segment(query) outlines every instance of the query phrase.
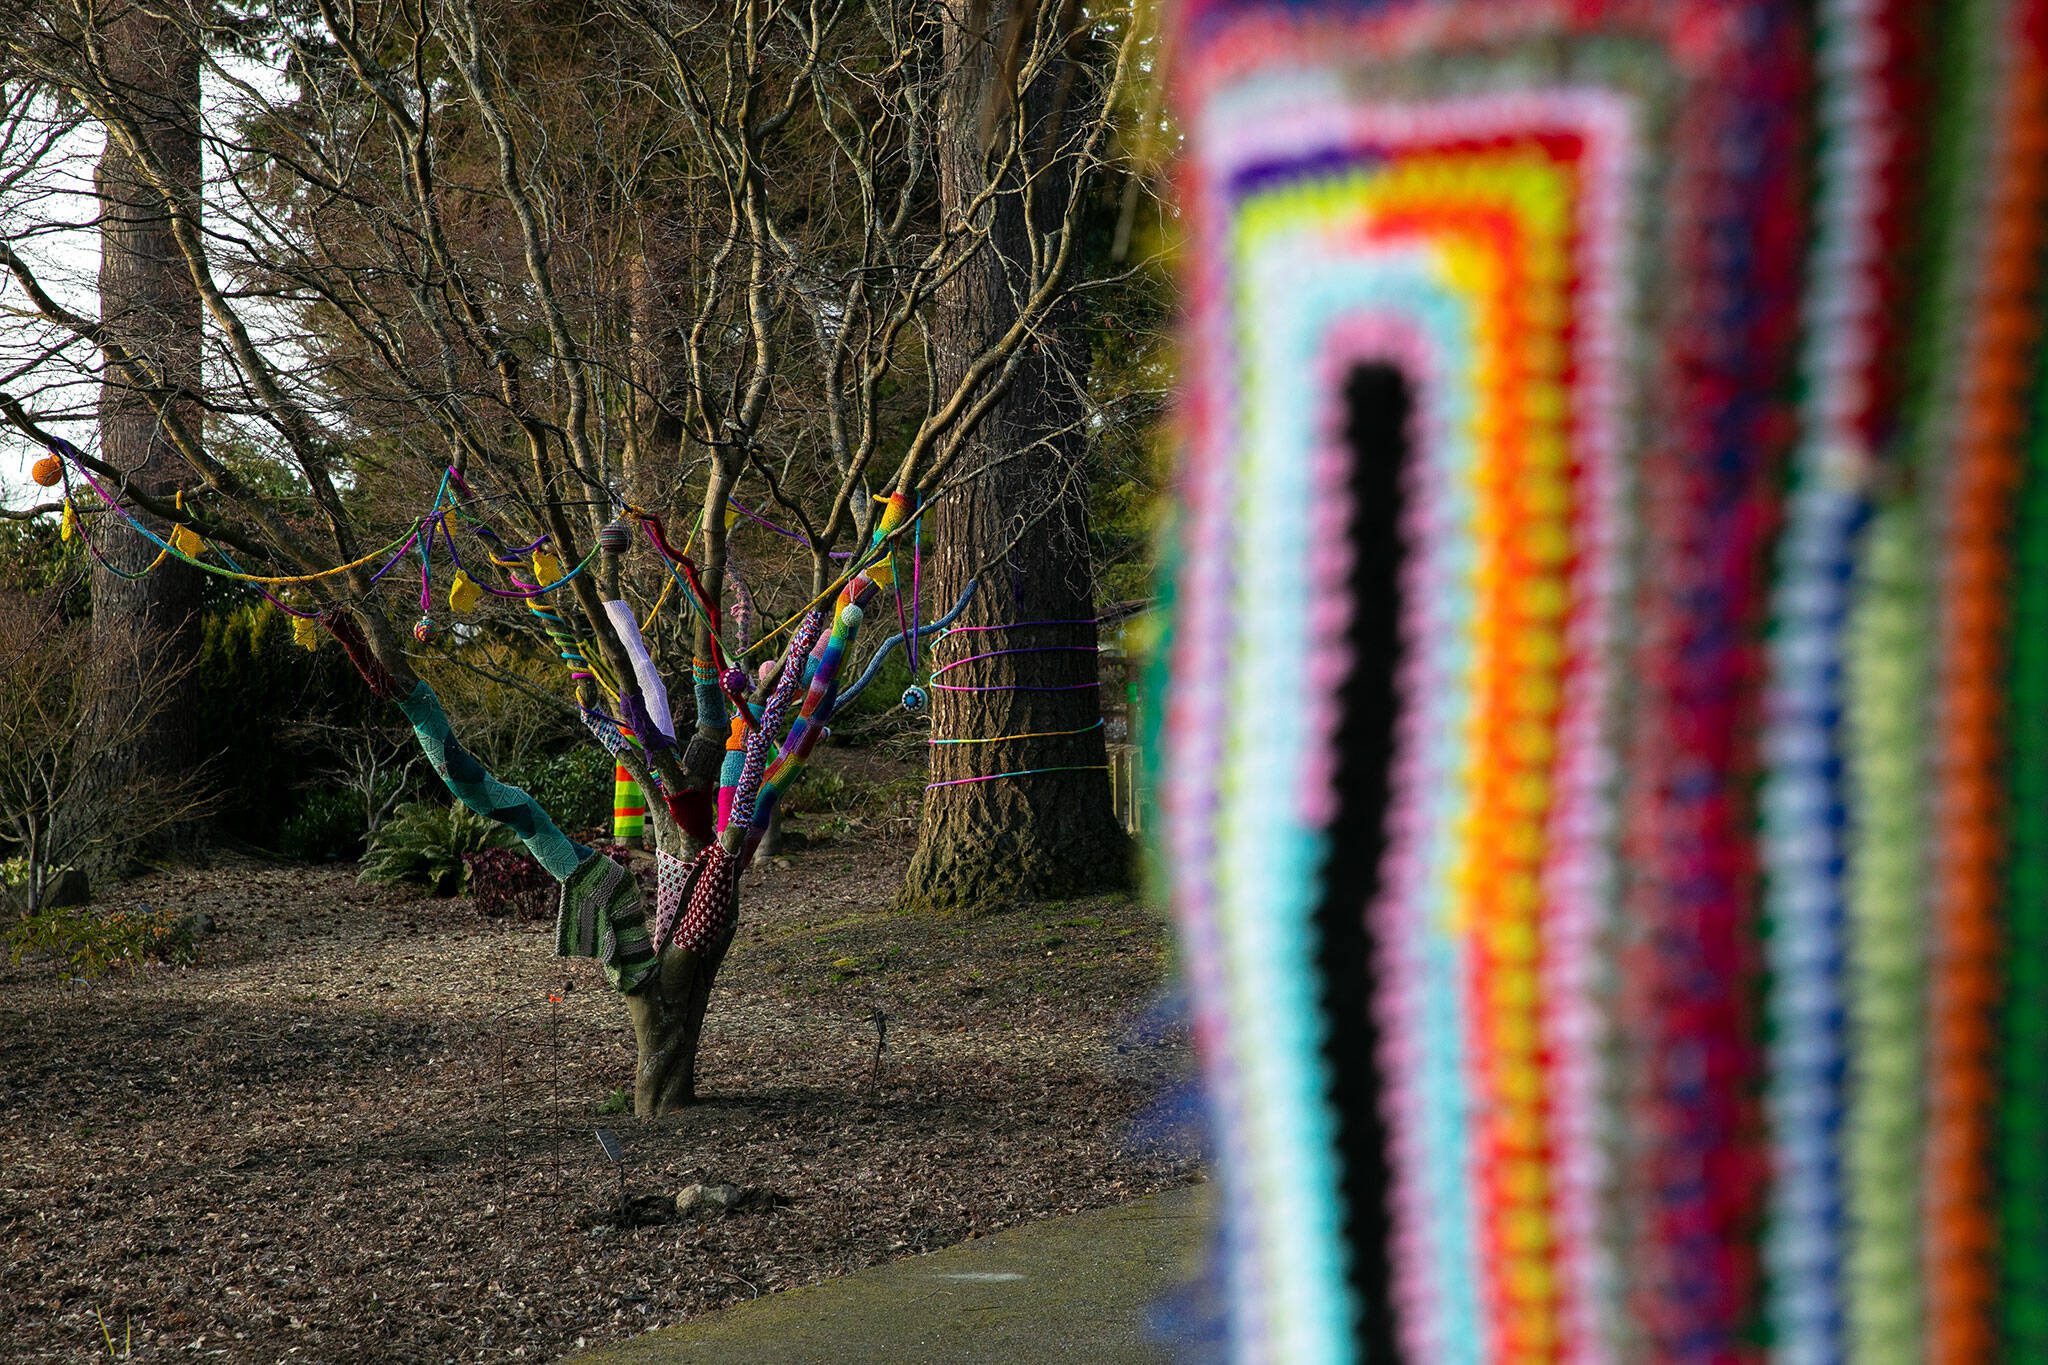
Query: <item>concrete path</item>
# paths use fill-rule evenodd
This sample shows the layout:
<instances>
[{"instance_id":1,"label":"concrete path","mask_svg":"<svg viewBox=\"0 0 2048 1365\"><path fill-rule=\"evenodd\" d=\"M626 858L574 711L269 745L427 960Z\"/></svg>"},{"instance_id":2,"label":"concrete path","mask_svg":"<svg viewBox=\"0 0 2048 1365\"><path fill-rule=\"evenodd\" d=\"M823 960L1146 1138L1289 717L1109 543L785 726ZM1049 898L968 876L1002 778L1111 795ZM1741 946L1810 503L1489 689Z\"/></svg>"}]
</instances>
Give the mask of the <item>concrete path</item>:
<instances>
[{"instance_id":1,"label":"concrete path","mask_svg":"<svg viewBox=\"0 0 2048 1365\"><path fill-rule=\"evenodd\" d=\"M834 1365L885 1361L892 1365L1049 1365L1161 1365L1170 1358L1145 1335L1144 1314L1165 1291L1189 1278L1196 1264L1206 1223L1207 1185L1177 1189L1114 1208L1021 1226L933 1254L909 1258L823 1283L767 1296L577 1358L578 1365Z\"/></svg>"}]
</instances>

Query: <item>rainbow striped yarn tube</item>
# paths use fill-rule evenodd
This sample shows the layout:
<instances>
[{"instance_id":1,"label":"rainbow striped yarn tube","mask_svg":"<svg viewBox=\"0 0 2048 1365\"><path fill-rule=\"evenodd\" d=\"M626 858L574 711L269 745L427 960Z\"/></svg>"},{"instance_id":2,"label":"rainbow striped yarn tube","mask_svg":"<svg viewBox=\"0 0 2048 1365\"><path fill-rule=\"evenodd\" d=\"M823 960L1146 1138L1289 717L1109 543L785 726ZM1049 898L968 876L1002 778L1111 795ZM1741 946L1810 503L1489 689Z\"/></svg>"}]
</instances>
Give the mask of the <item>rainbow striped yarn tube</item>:
<instances>
[{"instance_id":1,"label":"rainbow striped yarn tube","mask_svg":"<svg viewBox=\"0 0 2048 1365\"><path fill-rule=\"evenodd\" d=\"M2048 911L2048 112L2048 0L1737 1L1190 0L1174 12L1190 303L1162 704L1152 754L1162 802L1155 863L1171 891L1225 1190L1229 1358L1246 1361L1951 1363L2048 1358Z\"/></svg>"},{"instance_id":2,"label":"rainbow striped yarn tube","mask_svg":"<svg viewBox=\"0 0 2048 1365\"><path fill-rule=\"evenodd\" d=\"M638 783L624 764L615 766L613 804L613 839L621 843L643 839L646 832L646 800Z\"/></svg>"}]
</instances>

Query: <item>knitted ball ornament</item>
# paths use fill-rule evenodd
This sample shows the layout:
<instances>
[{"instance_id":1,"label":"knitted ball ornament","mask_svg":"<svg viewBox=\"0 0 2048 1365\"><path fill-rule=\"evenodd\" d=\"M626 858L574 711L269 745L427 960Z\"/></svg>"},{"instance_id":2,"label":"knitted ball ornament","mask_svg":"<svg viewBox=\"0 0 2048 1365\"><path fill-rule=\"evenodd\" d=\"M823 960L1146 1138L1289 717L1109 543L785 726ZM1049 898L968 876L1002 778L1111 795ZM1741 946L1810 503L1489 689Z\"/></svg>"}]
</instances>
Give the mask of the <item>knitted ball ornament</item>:
<instances>
[{"instance_id":1,"label":"knitted ball ornament","mask_svg":"<svg viewBox=\"0 0 2048 1365\"><path fill-rule=\"evenodd\" d=\"M907 688L902 696L902 705L908 712L917 713L924 711L929 703L928 693L922 688L914 685Z\"/></svg>"},{"instance_id":2,"label":"knitted ball ornament","mask_svg":"<svg viewBox=\"0 0 2048 1365\"><path fill-rule=\"evenodd\" d=\"M723 688L728 694L737 697L744 697L749 690L750 682L749 677L744 668L736 666L727 669L722 678Z\"/></svg>"},{"instance_id":3,"label":"knitted ball ornament","mask_svg":"<svg viewBox=\"0 0 2048 1365\"><path fill-rule=\"evenodd\" d=\"M32 467L32 477L37 484L44 487L55 486L62 478L62 463L59 457L52 455L47 455L35 461Z\"/></svg>"},{"instance_id":4,"label":"knitted ball ornament","mask_svg":"<svg viewBox=\"0 0 2048 1365\"><path fill-rule=\"evenodd\" d=\"M415 624L413 631L415 639L421 643L425 643L440 633L440 625L427 615L422 615Z\"/></svg>"},{"instance_id":5,"label":"knitted ball ornament","mask_svg":"<svg viewBox=\"0 0 2048 1365\"><path fill-rule=\"evenodd\" d=\"M840 609L839 618L848 632L859 628L864 618L863 610L858 604L849 603Z\"/></svg>"},{"instance_id":6,"label":"knitted ball ornament","mask_svg":"<svg viewBox=\"0 0 2048 1365\"><path fill-rule=\"evenodd\" d=\"M630 526L625 520L615 520L604 525L599 534L599 544L605 552L616 555L624 553L630 547L632 535Z\"/></svg>"}]
</instances>

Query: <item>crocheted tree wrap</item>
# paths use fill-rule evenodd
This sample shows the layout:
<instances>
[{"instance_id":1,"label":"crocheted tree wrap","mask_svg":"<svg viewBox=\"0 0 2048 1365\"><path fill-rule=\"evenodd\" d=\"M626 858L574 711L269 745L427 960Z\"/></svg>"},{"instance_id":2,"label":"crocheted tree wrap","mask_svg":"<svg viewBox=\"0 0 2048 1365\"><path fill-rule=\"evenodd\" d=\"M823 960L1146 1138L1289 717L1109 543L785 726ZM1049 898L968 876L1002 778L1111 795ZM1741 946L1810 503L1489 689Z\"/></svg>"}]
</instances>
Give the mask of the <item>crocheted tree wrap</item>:
<instances>
[{"instance_id":1,"label":"crocheted tree wrap","mask_svg":"<svg viewBox=\"0 0 2048 1365\"><path fill-rule=\"evenodd\" d=\"M697 842L709 840L713 834L713 812L711 794L701 788L679 792L663 792L663 799L672 817L687 836Z\"/></svg>"},{"instance_id":2,"label":"crocheted tree wrap","mask_svg":"<svg viewBox=\"0 0 2048 1365\"><path fill-rule=\"evenodd\" d=\"M616 762L623 763L625 756L637 746L613 720L600 712L584 708L582 714L585 725ZM655 780L657 790L661 789L659 774L651 774Z\"/></svg>"},{"instance_id":3,"label":"crocheted tree wrap","mask_svg":"<svg viewBox=\"0 0 2048 1365\"><path fill-rule=\"evenodd\" d=\"M664 851L657 851L656 918L653 942L657 953L666 949L674 933L688 897L695 861L686 862Z\"/></svg>"},{"instance_id":4,"label":"crocheted tree wrap","mask_svg":"<svg viewBox=\"0 0 2048 1365\"><path fill-rule=\"evenodd\" d=\"M682 767L687 775L707 772L715 774L722 763L723 751L723 741L712 737L699 730L692 733L685 747Z\"/></svg>"},{"instance_id":5,"label":"crocheted tree wrap","mask_svg":"<svg viewBox=\"0 0 2048 1365\"><path fill-rule=\"evenodd\" d=\"M622 716L646 744L658 748L674 743L674 725L665 684L655 666L630 606L621 600L604 602L604 610L623 649L629 657L638 686L638 702L644 704L644 719L624 713L622 688Z\"/></svg>"},{"instance_id":6,"label":"crocheted tree wrap","mask_svg":"<svg viewBox=\"0 0 2048 1365\"><path fill-rule=\"evenodd\" d=\"M392 701L400 699L402 689L394 676L379 662L353 619L346 615L334 614L322 618L322 623L341 644L349 658L374 695L381 700Z\"/></svg>"},{"instance_id":7,"label":"crocheted tree wrap","mask_svg":"<svg viewBox=\"0 0 2048 1365\"><path fill-rule=\"evenodd\" d=\"M568 838L528 794L497 779L456 740L436 694L423 680L398 704L412 725L422 750L451 793L475 812L509 827L521 840L538 863L559 881L566 881L590 855L591 850Z\"/></svg>"},{"instance_id":8,"label":"crocheted tree wrap","mask_svg":"<svg viewBox=\"0 0 2048 1365\"><path fill-rule=\"evenodd\" d=\"M714 842L705 846L691 865L688 892L681 917L675 931L674 945L692 953L705 953L726 940L732 933L738 918L737 883L740 867L739 859Z\"/></svg>"},{"instance_id":9,"label":"crocheted tree wrap","mask_svg":"<svg viewBox=\"0 0 2048 1365\"><path fill-rule=\"evenodd\" d=\"M748 731L744 760L731 805L730 820L746 827L752 822L756 796L768 761L773 735L778 731L799 687L805 682L805 664L823 629L823 613L812 610L798 627L792 639L783 668L764 710L761 724Z\"/></svg>"},{"instance_id":10,"label":"crocheted tree wrap","mask_svg":"<svg viewBox=\"0 0 2048 1365\"><path fill-rule=\"evenodd\" d=\"M650 714L639 693L631 689L622 689L619 695L620 719L651 749L673 748L673 738L665 733Z\"/></svg>"},{"instance_id":11,"label":"crocheted tree wrap","mask_svg":"<svg viewBox=\"0 0 2048 1365\"><path fill-rule=\"evenodd\" d=\"M562 883L557 926L557 949L559 956L596 958L611 985L621 993L632 993L652 975L659 961L648 936L638 884L628 869L603 854L592 854Z\"/></svg>"},{"instance_id":12,"label":"crocheted tree wrap","mask_svg":"<svg viewBox=\"0 0 2048 1365\"><path fill-rule=\"evenodd\" d=\"M645 835L647 807L646 797L628 769L622 764L616 764L614 778L613 835L615 840L639 839Z\"/></svg>"}]
</instances>

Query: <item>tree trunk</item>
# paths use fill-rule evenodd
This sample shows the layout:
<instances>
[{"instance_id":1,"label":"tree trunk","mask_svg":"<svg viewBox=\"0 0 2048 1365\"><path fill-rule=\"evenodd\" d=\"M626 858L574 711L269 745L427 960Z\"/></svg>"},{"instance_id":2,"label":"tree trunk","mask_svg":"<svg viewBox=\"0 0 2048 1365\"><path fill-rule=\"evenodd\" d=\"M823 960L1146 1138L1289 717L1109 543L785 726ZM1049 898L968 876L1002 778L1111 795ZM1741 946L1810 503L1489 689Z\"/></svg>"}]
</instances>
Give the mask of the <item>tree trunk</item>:
<instances>
[{"instance_id":1,"label":"tree trunk","mask_svg":"<svg viewBox=\"0 0 2048 1365\"><path fill-rule=\"evenodd\" d=\"M654 1118L696 1102L696 1067L703 1025L715 980L730 937L703 955L672 949L664 954L660 969L651 985L626 999L635 1035L637 1059L634 1092L634 1113L640 1118Z\"/></svg>"},{"instance_id":2,"label":"tree trunk","mask_svg":"<svg viewBox=\"0 0 2048 1365\"><path fill-rule=\"evenodd\" d=\"M933 648L931 779L905 893L907 903L934 909L970 909L1051 894L1072 894L1128 884L1129 842L1113 813L1101 725L1093 578L1087 531L1079 404L1067 375L1086 366L1070 307L1043 326L1005 396L992 408L953 468L969 478L928 513L934 602L951 603L974 576L981 586L959 626L988 628L954 635ZM958 384L968 359L982 351L1017 319L1017 282L1029 276L1032 231L1021 194L1004 193L989 210L987 242L937 298L930 332L941 393ZM1010 84L997 68L1015 0L998 0L948 20L941 206L950 219L987 183L982 144L985 102ZM1057 224L1069 182L1063 161L1042 156L1058 141L1058 69L1027 92L1027 108L1038 114L1030 139L1041 164L1033 182L1041 230ZM1015 651L951 667L945 665L999 651Z\"/></svg>"},{"instance_id":3,"label":"tree trunk","mask_svg":"<svg viewBox=\"0 0 2048 1365\"><path fill-rule=\"evenodd\" d=\"M97 185L101 214L100 314L104 327L162 377L182 418L194 432L200 430L201 312L199 298L174 241L165 201L138 164L110 135L98 165ZM199 55L177 22L132 8L109 26L106 54L111 82L131 93L134 113L183 198L183 211L197 216L201 195ZM92 575L94 635L104 643L132 632L145 639L142 667L152 673L177 671L158 665L193 658L199 647L202 574L168 557L145 577L129 580L108 572ZM159 418L160 395L140 392L108 372L99 401L100 454L139 487L165 496L188 482L189 468L174 449ZM196 760L189 720L199 678L188 668L155 721L123 752L109 755L101 781L112 784L150 780L150 774L187 772ZM101 538L106 558L120 571L139 574L158 558L158 548L139 535L110 529ZM189 824L172 836L173 842L187 842L197 831ZM168 527L145 516L153 531L168 538Z\"/></svg>"}]
</instances>

